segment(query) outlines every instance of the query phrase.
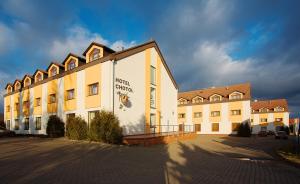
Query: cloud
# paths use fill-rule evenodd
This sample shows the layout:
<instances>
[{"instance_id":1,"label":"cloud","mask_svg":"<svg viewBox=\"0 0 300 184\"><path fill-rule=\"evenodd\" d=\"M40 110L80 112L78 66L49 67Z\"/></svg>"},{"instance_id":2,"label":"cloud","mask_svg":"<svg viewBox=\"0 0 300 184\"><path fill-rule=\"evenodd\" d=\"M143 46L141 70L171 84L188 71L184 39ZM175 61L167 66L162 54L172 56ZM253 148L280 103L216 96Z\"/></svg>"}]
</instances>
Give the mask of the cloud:
<instances>
[{"instance_id":1,"label":"cloud","mask_svg":"<svg viewBox=\"0 0 300 184\"><path fill-rule=\"evenodd\" d=\"M0 51L0 55L1 55L7 52L13 48L15 44L14 36L14 32L11 28L0 22Z\"/></svg>"}]
</instances>

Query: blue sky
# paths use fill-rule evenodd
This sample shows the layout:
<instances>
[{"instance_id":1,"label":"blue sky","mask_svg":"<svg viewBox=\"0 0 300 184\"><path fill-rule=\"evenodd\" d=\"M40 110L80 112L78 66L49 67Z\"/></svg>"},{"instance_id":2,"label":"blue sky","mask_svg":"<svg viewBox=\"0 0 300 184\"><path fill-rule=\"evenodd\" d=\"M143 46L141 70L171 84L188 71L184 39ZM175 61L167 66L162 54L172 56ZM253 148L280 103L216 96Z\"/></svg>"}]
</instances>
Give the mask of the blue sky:
<instances>
[{"instance_id":1,"label":"blue sky","mask_svg":"<svg viewBox=\"0 0 300 184\"><path fill-rule=\"evenodd\" d=\"M252 82L252 96L257 99L276 98L287 98L293 115L300 111L300 76L299 72L300 64L300 23L299 1L262 1L258 0L246 1L231 0L227 1L220 0L194 1L101 1L97 0L79 1L72 1L2 0L0 4L0 88L4 89L6 83L13 82L15 78L21 78L27 73L31 74L38 68L45 69L51 61L62 61L70 51L80 55L91 41L101 42L117 50L123 47L127 48L154 39L158 42L181 90L186 90L245 82ZM4 110L2 104L0 110ZM2 97L0 102L4 103Z\"/></svg>"}]
</instances>

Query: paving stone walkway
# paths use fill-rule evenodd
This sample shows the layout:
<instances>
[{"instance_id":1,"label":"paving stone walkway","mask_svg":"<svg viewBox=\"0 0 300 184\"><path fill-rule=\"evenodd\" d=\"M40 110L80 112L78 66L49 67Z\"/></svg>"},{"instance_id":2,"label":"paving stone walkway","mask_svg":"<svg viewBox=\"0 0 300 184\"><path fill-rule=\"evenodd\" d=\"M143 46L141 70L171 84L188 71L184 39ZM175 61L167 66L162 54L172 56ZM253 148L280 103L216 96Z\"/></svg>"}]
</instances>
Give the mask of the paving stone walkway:
<instances>
[{"instance_id":1,"label":"paving stone walkway","mask_svg":"<svg viewBox=\"0 0 300 184\"><path fill-rule=\"evenodd\" d=\"M264 138L244 138L217 136L198 136L196 140L178 142L167 145L158 145L150 147L138 147L116 146L94 143L71 141L64 139L26 138L0 138L0 184L13 183L53 183L57 184L62 183L149 183L153 184L166 183L247 183L274 183L300 183L300 169L294 167L278 159L274 153L274 149L288 143L284 140L276 140L270 137Z\"/></svg>"}]
</instances>

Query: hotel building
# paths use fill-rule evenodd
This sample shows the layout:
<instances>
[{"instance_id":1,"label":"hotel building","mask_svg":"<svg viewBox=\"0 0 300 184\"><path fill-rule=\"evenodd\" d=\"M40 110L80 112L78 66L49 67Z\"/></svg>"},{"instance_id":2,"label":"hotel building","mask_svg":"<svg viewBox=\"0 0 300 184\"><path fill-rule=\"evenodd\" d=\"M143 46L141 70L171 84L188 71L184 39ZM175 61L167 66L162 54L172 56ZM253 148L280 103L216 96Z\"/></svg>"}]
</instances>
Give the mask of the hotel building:
<instances>
[{"instance_id":1,"label":"hotel building","mask_svg":"<svg viewBox=\"0 0 300 184\"><path fill-rule=\"evenodd\" d=\"M194 125L195 131L200 134L235 134L237 129L238 125L243 122L249 122L251 115L250 104L251 96L250 92L251 92L249 82L244 84L239 84L230 86L218 87L214 87L210 88L184 92L180 92L178 96L178 122L181 127L185 128Z\"/></svg>"},{"instance_id":2,"label":"hotel building","mask_svg":"<svg viewBox=\"0 0 300 184\"><path fill-rule=\"evenodd\" d=\"M251 121L252 131L254 134L257 133L262 130L263 131L270 131L268 130L274 131L278 130L282 126L289 126L289 117L288 104L286 100L287 99L276 99L274 100L270 100L258 101L256 100L251 102Z\"/></svg>"},{"instance_id":3,"label":"hotel building","mask_svg":"<svg viewBox=\"0 0 300 184\"><path fill-rule=\"evenodd\" d=\"M6 86L6 93L4 96L4 116L7 128L21 134L45 134L49 115L57 114L65 123L68 117L73 116L82 116L89 124L97 111L104 110L111 111L118 116L124 135L151 133L164 131L163 128L172 125L177 125L177 101L178 87L155 41L150 42L117 52L101 44L95 43L91 43L81 57L71 53L69 53L62 63L52 62L46 70L36 70L33 75L26 75L20 80L18 79Z\"/></svg>"}]
</instances>

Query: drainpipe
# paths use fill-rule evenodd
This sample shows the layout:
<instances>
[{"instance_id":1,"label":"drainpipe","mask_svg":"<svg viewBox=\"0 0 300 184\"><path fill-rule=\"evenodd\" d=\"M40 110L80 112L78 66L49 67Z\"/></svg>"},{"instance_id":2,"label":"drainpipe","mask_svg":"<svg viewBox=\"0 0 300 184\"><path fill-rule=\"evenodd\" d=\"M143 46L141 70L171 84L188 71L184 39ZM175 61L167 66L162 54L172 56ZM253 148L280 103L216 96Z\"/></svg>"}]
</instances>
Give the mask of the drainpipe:
<instances>
[{"instance_id":1,"label":"drainpipe","mask_svg":"<svg viewBox=\"0 0 300 184\"><path fill-rule=\"evenodd\" d=\"M113 83L112 87L113 97L112 101L113 105L111 106L113 106L113 110L112 111L114 115L115 113L114 114L114 109L115 103L114 105L115 97L115 61L116 60L112 59L112 63L113 67L112 65L113 69L112 68L113 72L113 75L112 73L113 77Z\"/></svg>"}]
</instances>

